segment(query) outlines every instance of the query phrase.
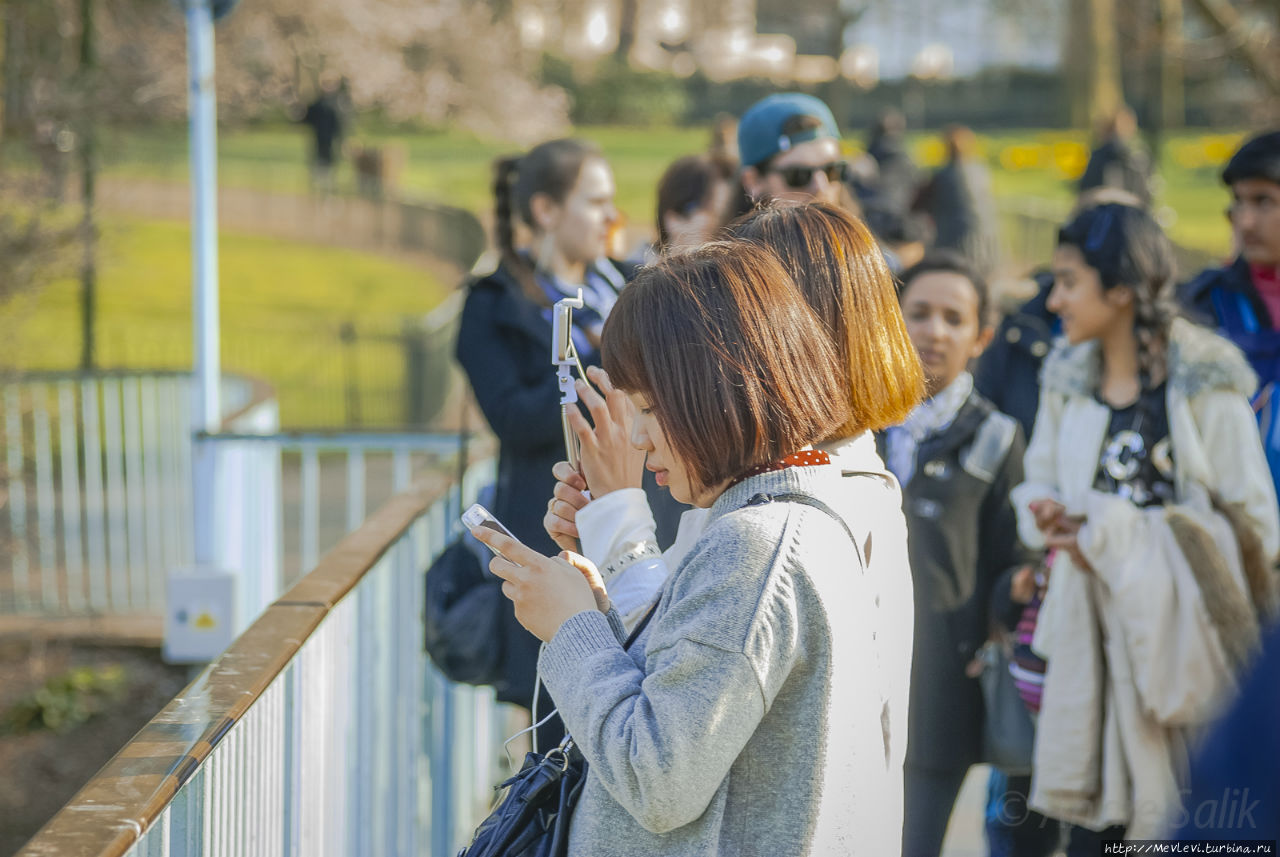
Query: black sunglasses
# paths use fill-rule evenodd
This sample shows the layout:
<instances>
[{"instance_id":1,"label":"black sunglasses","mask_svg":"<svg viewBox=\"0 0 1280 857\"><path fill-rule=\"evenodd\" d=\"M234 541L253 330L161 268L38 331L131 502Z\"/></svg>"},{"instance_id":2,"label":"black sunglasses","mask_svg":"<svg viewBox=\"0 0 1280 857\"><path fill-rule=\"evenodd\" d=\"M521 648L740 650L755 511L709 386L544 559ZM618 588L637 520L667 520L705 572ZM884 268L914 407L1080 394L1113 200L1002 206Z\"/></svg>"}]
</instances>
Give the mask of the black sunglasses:
<instances>
[{"instance_id":1,"label":"black sunglasses","mask_svg":"<svg viewBox=\"0 0 1280 857\"><path fill-rule=\"evenodd\" d=\"M771 167L769 171L779 174L788 186L794 189L801 189L809 186L813 179L814 174L819 171L825 174L830 183L842 182L846 179L848 164L844 161L837 161L819 166L793 166Z\"/></svg>"}]
</instances>

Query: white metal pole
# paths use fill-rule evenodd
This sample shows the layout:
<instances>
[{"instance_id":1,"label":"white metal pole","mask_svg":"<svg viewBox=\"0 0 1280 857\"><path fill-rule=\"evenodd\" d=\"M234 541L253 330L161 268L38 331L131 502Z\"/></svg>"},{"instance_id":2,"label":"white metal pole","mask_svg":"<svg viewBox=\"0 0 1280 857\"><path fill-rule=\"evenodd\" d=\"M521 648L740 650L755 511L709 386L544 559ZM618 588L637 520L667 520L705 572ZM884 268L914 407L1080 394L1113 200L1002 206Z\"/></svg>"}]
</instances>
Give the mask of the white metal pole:
<instances>
[{"instance_id":1,"label":"white metal pole","mask_svg":"<svg viewBox=\"0 0 1280 857\"><path fill-rule=\"evenodd\" d=\"M214 27L210 0L186 0L188 43L189 125L193 275L193 297L195 400L193 427L195 431L216 432L220 425L220 331L218 293L216 141L216 108L214 78ZM213 564L213 499L215 471L211 444L196 444L194 468L194 557L198 565Z\"/></svg>"}]
</instances>

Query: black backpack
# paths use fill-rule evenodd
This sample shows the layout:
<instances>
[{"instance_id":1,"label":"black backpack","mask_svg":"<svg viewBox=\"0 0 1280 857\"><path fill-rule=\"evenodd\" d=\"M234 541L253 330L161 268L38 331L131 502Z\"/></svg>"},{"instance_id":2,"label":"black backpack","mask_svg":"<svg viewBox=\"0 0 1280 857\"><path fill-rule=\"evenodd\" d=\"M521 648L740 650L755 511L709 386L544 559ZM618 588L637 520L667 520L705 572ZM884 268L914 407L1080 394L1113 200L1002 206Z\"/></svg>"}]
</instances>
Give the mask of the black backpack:
<instances>
[{"instance_id":1,"label":"black backpack","mask_svg":"<svg viewBox=\"0 0 1280 857\"><path fill-rule=\"evenodd\" d=\"M450 680L473 685L499 685L502 681L505 650L502 618L506 600L501 590L502 580L487 570L488 549L464 532L444 550L426 571L424 601L424 648L436 667Z\"/></svg>"}]
</instances>

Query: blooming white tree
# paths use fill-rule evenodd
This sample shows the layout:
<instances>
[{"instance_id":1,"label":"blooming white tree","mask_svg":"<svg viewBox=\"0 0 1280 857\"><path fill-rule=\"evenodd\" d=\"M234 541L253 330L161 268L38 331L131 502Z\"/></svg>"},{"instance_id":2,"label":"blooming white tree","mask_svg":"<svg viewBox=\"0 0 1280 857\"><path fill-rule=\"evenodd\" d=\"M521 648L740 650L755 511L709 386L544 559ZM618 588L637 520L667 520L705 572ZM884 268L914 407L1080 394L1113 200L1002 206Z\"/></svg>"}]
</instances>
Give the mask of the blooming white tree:
<instances>
[{"instance_id":1,"label":"blooming white tree","mask_svg":"<svg viewBox=\"0 0 1280 857\"><path fill-rule=\"evenodd\" d=\"M497 15L489 3L460 0L252 0L218 23L216 40L217 86L220 114L227 119L259 117L312 97L322 80L346 78L353 107L377 110L393 120L460 126L484 135L526 143L564 129L569 109L562 90L537 85L509 16ZM129 0L105 5L99 17L102 65L127 69L130 102L151 117L180 117L185 111L185 40L183 16L177 4L152 0Z\"/></svg>"}]
</instances>

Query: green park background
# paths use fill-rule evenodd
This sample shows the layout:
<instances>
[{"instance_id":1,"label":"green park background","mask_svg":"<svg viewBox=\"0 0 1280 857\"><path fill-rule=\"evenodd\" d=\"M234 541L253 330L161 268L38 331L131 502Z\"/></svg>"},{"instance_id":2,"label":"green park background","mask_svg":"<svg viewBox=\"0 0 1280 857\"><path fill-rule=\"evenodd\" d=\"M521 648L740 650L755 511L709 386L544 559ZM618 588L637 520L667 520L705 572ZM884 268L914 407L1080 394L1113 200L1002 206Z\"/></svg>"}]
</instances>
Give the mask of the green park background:
<instances>
[{"instance_id":1,"label":"green park background","mask_svg":"<svg viewBox=\"0 0 1280 857\"><path fill-rule=\"evenodd\" d=\"M396 398L406 373L399 333L406 318L423 316L459 285L436 272L364 252L224 231L220 235L220 275L224 370L245 372L267 379L279 392L283 424L291 428L351 423L351 413L335 417L334 402L342 400L344 384L385 389L389 394L365 402L357 418L364 427L390 427L403 422ZM97 365L104 368L185 368L191 365L191 270L188 226L184 222L141 219L101 212ZM512 145L455 132L356 127L349 144L379 147L394 165L390 195L462 206L485 220L490 203L490 164L495 157L513 152ZM1228 199L1217 173L1242 136L1184 130L1165 141L1156 206L1174 241L1219 257L1229 253L1229 234L1223 213ZM1007 204L1033 198L1043 210L1065 213L1073 196L1072 184L1089 153L1083 133L1025 130L982 134L980 151L990 167L997 199ZM635 238L651 229L656 181L667 164L679 156L707 148L709 129L593 126L577 132L600 145L615 171L619 205ZM0 359L10 370L73 369L80 354L79 283L73 269L59 279L3 308L6 341ZM219 141L219 185L308 194L307 137L302 128L281 124L222 132ZM186 127L174 126L105 133L101 145L103 174L109 178L187 182ZM919 134L909 138L913 155L925 168L940 163L942 151L935 135ZM339 191L354 190L355 178L348 158L335 176ZM341 357L343 327L357 335L360 347ZM845 148L856 153L858 141L850 134Z\"/></svg>"}]
</instances>

